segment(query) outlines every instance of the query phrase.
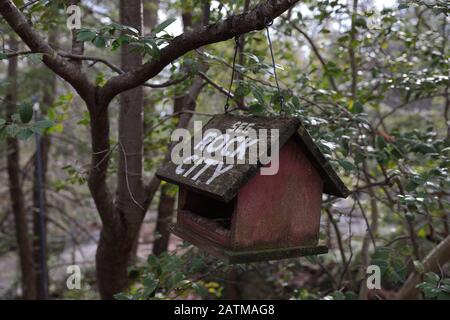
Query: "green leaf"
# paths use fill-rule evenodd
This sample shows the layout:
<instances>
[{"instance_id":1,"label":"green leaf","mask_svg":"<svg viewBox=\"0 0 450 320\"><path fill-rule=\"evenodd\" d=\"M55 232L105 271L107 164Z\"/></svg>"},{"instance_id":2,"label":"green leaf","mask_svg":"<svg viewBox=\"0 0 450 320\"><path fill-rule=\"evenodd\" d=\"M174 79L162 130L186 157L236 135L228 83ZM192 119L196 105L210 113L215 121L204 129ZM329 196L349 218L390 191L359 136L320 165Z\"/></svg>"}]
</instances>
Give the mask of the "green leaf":
<instances>
[{"instance_id":1,"label":"green leaf","mask_svg":"<svg viewBox=\"0 0 450 320\"><path fill-rule=\"evenodd\" d=\"M425 278L426 278L426 282L429 282L435 284L440 280L440 276L435 273L431 272L427 272L429 273L426 273Z\"/></svg>"},{"instance_id":2,"label":"green leaf","mask_svg":"<svg viewBox=\"0 0 450 320\"><path fill-rule=\"evenodd\" d=\"M234 92L236 98L242 98L249 94L250 93L250 89L249 86L243 83L239 83L238 87L236 88L235 93Z\"/></svg>"},{"instance_id":3,"label":"green leaf","mask_svg":"<svg viewBox=\"0 0 450 320\"><path fill-rule=\"evenodd\" d=\"M116 39L112 42L111 46L113 51L116 50L123 45L128 43L133 40L129 35L125 34L121 35Z\"/></svg>"},{"instance_id":4,"label":"green leaf","mask_svg":"<svg viewBox=\"0 0 450 320\"><path fill-rule=\"evenodd\" d=\"M19 7L23 6L24 4L24 0L15 0L13 1L16 6Z\"/></svg>"},{"instance_id":5,"label":"green leaf","mask_svg":"<svg viewBox=\"0 0 450 320\"><path fill-rule=\"evenodd\" d=\"M253 96L257 99L260 104L264 106L265 104L263 90L261 87L257 86L253 88L252 87L252 92Z\"/></svg>"},{"instance_id":6,"label":"green leaf","mask_svg":"<svg viewBox=\"0 0 450 320\"><path fill-rule=\"evenodd\" d=\"M159 261L158 257L154 256L156 255L150 254L152 255L149 255L147 259L147 263L152 267L153 267L153 268L158 266L159 265Z\"/></svg>"},{"instance_id":7,"label":"green leaf","mask_svg":"<svg viewBox=\"0 0 450 320\"><path fill-rule=\"evenodd\" d=\"M345 300L346 297L345 296L341 291L334 291L324 298L326 300Z\"/></svg>"},{"instance_id":8,"label":"green leaf","mask_svg":"<svg viewBox=\"0 0 450 320\"><path fill-rule=\"evenodd\" d=\"M98 87L103 87L106 83L106 81L105 76L103 72L99 72L96 77L96 81L95 82Z\"/></svg>"},{"instance_id":9,"label":"green leaf","mask_svg":"<svg viewBox=\"0 0 450 320\"><path fill-rule=\"evenodd\" d=\"M20 121L20 117L18 113L15 113L11 115L11 119L13 123L14 122L16 123Z\"/></svg>"},{"instance_id":10,"label":"green leaf","mask_svg":"<svg viewBox=\"0 0 450 320\"><path fill-rule=\"evenodd\" d=\"M93 43L96 47L101 48L107 47L106 46L106 38L102 36L99 35L94 38Z\"/></svg>"},{"instance_id":11,"label":"green leaf","mask_svg":"<svg viewBox=\"0 0 450 320\"><path fill-rule=\"evenodd\" d=\"M344 170L348 171L352 171L356 170L356 166L351 162L347 160L343 159L338 160L339 165L344 168Z\"/></svg>"},{"instance_id":12,"label":"green leaf","mask_svg":"<svg viewBox=\"0 0 450 320\"><path fill-rule=\"evenodd\" d=\"M356 114L361 113L365 110L363 110L363 105L358 101L354 102L356 103L351 103L349 109L353 114Z\"/></svg>"},{"instance_id":13,"label":"green leaf","mask_svg":"<svg viewBox=\"0 0 450 320\"><path fill-rule=\"evenodd\" d=\"M32 136L33 135L33 131L31 129L27 128L20 130L17 135L17 138L20 140L26 140Z\"/></svg>"},{"instance_id":14,"label":"green leaf","mask_svg":"<svg viewBox=\"0 0 450 320\"><path fill-rule=\"evenodd\" d=\"M96 33L88 29L82 29L77 32L77 40L80 41L92 41L96 37Z\"/></svg>"},{"instance_id":15,"label":"green leaf","mask_svg":"<svg viewBox=\"0 0 450 320\"><path fill-rule=\"evenodd\" d=\"M45 119L43 120L41 120L34 123L32 125L30 128L33 132L41 134L42 133L47 129L53 126L54 124L51 120Z\"/></svg>"},{"instance_id":16,"label":"green leaf","mask_svg":"<svg viewBox=\"0 0 450 320\"><path fill-rule=\"evenodd\" d=\"M127 31L130 33L138 35L139 33L139 32L136 28L129 26L119 24L115 23L113 23L108 26L108 31L112 34L113 34L115 30L126 31Z\"/></svg>"},{"instance_id":17,"label":"green leaf","mask_svg":"<svg viewBox=\"0 0 450 320\"><path fill-rule=\"evenodd\" d=\"M0 52L0 60L7 59L8 56L7 55L5 52Z\"/></svg>"},{"instance_id":18,"label":"green leaf","mask_svg":"<svg viewBox=\"0 0 450 320\"><path fill-rule=\"evenodd\" d=\"M405 217L409 222L413 222L415 219L415 215L413 213L409 212L407 212L406 214L405 212Z\"/></svg>"},{"instance_id":19,"label":"green leaf","mask_svg":"<svg viewBox=\"0 0 450 320\"><path fill-rule=\"evenodd\" d=\"M415 259L413 263L415 268L418 273L423 273L425 271L425 267L424 266L420 261L416 260Z\"/></svg>"},{"instance_id":20,"label":"green leaf","mask_svg":"<svg viewBox=\"0 0 450 320\"><path fill-rule=\"evenodd\" d=\"M179 286L180 282L181 282L184 280L184 276L181 272L177 272L174 276L170 277L167 282L167 287L170 291L171 290L174 288Z\"/></svg>"},{"instance_id":21,"label":"green leaf","mask_svg":"<svg viewBox=\"0 0 450 320\"><path fill-rule=\"evenodd\" d=\"M428 143L418 142L412 149L413 151L418 152L425 154L430 153L436 153L437 151L434 146Z\"/></svg>"},{"instance_id":22,"label":"green leaf","mask_svg":"<svg viewBox=\"0 0 450 320\"><path fill-rule=\"evenodd\" d=\"M301 105L300 104L300 100L297 96L293 96L291 99L292 102L294 106L297 110L300 109Z\"/></svg>"},{"instance_id":23,"label":"green leaf","mask_svg":"<svg viewBox=\"0 0 450 320\"><path fill-rule=\"evenodd\" d=\"M367 28L367 24L364 18L362 17L357 17L355 21L355 25L358 27L365 28Z\"/></svg>"},{"instance_id":24,"label":"green leaf","mask_svg":"<svg viewBox=\"0 0 450 320\"><path fill-rule=\"evenodd\" d=\"M169 18L161 23L153 29L153 33L157 34L165 29L170 25L177 19L174 18Z\"/></svg>"},{"instance_id":25,"label":"green leaf","mask_svg":"<svg viewBox=\"0 0 450 320\"><path fill-rule=\"evenodd\" d=\"M15 124L11 124L6 127L6 132L8 136L12 137L16 137L20 130L20 128L19 126Z\"/></svg>"},{"instance_id":26,"label":"green leaf","mask_svg":"<svg viewBox=\"0 0 450 320\"><path fill-rule=\"evenodd\" d=\"M33 64L37 65L41 63L43 58L43 54L39 53L31 53L33 54L28 54L27 57Z\"/></svg>"},{"instance_id":27,"label":"green leaf","mask_svg":"<svg viewBox=\"0 0 450 320\"><path fill-rule=\"evenodd\" d=\"M77 124L82 125L88 125L90 122L90 115L88 111L87 111L83 113L83 118L78 121Z\"/></svg>"},{"instance_id":28,"label":"green leaf","mask_svg":"<svg viewBox=\"0 0 450 320\"><path fill-rule=\"evenodd\" d=\"M354 161L356 165L357 164L361 163L365 160L366 156L364 153L360 152L357 151L354 157Z\"/></svg>"},{"instance_id":29,"label":"green leaf","mask_svg":"<svg viewBox=\"0 0 450 320\"><path fill-rule=\"evenodd\" d=\"M2 126L6 124L6 120L1 118L0 119L0 126Z\"/></svg>"},{"instance_id":30,"label":"green leaf","mask_svg":"<svg viewBox=\"0 0 450 320\"><path fill-rule=\"evenodd\" d=\"M207 288L206 288L202 285L198 283L193 283L192 286L196 293L202 297L207 297L209 293Z\"/></svg>"},{"instance_id":31,"label":"green leaf","mask_svg":"<svg viewBox=\"0 0 450 320\"><path fill-rule=\"evenodd\" d=\"M379 149L384 149L382 148L386 147L386 142L383 136L377 136L376 138L376 142L377 146Z\"/></svg>"},{"instance_id":32,"label":"green leaf","mask_svg":"<svg viewBox=\"0 0 450 320\"><path fill-rule=\"evenodd\" d=\"M149 297L156 289L158 287L159 281L155 278L154 274L150 273L143 278L144 291L143 293L145 297Z\"/></svg>"},{"instance_id":33,"label":"green leaf","mask_svg":"<svg viewBox=\"0 0 450 320\"><path fill-rule=\"evenodd\" d=\"M262 114L264 110L264 107L259 103L254 103L250 105L249 108L250 113L258 115L258 114Z\"/></svg>"},{"instance_id":34,"label":"green leaf","mask_svg":"<svg viewBox=\"0 0 450 320\"><path fill-rule=\"evenodd\" d=\"M33 116L33 108L31 104L29 103L24 103L20 105L19 110L19 114L21 122L25 124L30 122Z\"/></svg>"},{"instance_id":35,"label":"green leaf","mask_svg":"<svg viewBox=\"0 0 450 320\"><path fill-rule=\"evenodd\" d=\"M117 300L131 300L131 296L129 294L123 293L117 293L119 294L115 294L114 297Z\"/></svg>"},{"instance_id":36,"label":"green leaf","mask_svg":"<svg viewBox=\"0 0 450 320\"><path fill-rule=\"evenodd\" d=\"M144 39L144 41L146 45L146 49L145 51L150 54L153 58L158 59L160 58L160 50L157 44L154 39L148 37Z\"/></svg>"}]
</instances>

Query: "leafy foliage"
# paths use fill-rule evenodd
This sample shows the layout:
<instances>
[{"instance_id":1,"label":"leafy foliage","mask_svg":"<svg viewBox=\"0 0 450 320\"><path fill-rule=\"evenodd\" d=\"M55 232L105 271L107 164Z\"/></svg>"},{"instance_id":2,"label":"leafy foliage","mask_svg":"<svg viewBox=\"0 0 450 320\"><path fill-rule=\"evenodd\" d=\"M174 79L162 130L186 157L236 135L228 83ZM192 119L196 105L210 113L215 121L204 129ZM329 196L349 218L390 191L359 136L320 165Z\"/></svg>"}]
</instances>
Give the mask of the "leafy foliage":
<instances>
[{"instance_id":1,"label":"leafy foliage","mask_svg":"<svg viewBox=\"0 0 450 320\"><path fill-rule=\"evenodd\" d=\"M433 299L446 300L450 300L450 278L443 278L435 273L429 272L425 274L424 282L420 283L417 288L421 289L424 294L426 298Z\"/></svg>"},{"instance_id":2,"label":"leafy foliage","mask_svg":"<svg viewBox=\"0 0 450 320\"><path fill-rule=\"evenodd\" d=\"M130 271L131 276L137 280L137 285L131 287L128 292L116 294L115 298L121 300L127 300L131 299L135 300L185 298L191 294L195 294L201 297L206 297L212 294L217 294L219 284L203 280L208 276L211 271L205 268L206 261L200 256L192 253L192 247L187 247L188 250L180 254L172 253L164 253L157 257L154 255L149 255L146 263L143 267L137 268L132 268Z\"/></svg>"},{"instance_id":3,"label":"leafy foliage","mask_svg":"<svg viewBox=\"0 0 450 320\"><path fill-rule=\"evenodd\" d=\"M25 102L19 106L18 111L19 112L12 115L9 121L0 118L0 137L15 137L21 140L26 140L34 134L41 134L53 126L54 123L48 119L44 119L32 122L31 121L33 114L33 109L30 103Z\"/></svg>"}]
</instances>

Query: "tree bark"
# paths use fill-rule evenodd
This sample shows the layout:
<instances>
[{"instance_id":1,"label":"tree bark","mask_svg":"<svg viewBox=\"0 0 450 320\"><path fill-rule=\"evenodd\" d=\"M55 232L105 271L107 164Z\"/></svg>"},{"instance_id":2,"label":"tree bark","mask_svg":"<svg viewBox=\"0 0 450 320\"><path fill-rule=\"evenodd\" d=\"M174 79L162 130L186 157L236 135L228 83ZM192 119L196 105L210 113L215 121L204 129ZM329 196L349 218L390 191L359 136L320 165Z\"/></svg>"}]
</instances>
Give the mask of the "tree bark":
<instances>
[{"instance_id":1,"label":"tree bark","mask_svg":"<svg viewBox=\"0 0 450 320\"><path fill-rule=\"evenodd\" d=\"M426 256L422 262L424 268L424 272L438 272L440 268L450 260L450 236L448 236L436 247ZM416 285L419 284L422 278L422 275L416 272L409 275L407 280L397 294L397 299L415 299L419 294L419 289L416 288Z\"/></svg>"},{"instance_id":2,"label":"tree bark","mask_svg":"<svg viewBox=\"0 0 450 320\"><path fill-rule=\"evenodd\" d=\"M19 256L22 279L23 299L36 299L36 287L31 240L28 230L28 222L25 209L25 201L20 180L20 148L18 139L14 137L7 137L7 168L9 180L9 187L14 217L16 237L18 245ZM17 84L18 62L18 58L14 57L9 60L7 73L9 84L7 93L5 99L8 118L16 112L16 106L18 98ZM17 51L18 44L15 38L11 37L9 44L11 50Z\"/></svg>"},{"instance_id":3,"label":"tree bark","mask_svg":"<svg viewBox=\"0 0 450 320\"><path fill-rule=\"evenodd\" d=\"M158 12L160 0L143 0L143 14L144 26L149 29L151 29L149 31L155 27L157 25L158 21Z\"/></svg>"},{"instance_id":4,"label":"tree bark","mask_svg":"<svg viewBox=\"0 0 450 320\"><path fill-rule=\"evenodd\" d=\"M157 222L155 230L155 236L159 236L154 242L152 251L154 255L158 256L162 253L168 250L169 241L170 237L170 233L168 230L168 226L171 221L173 213L175 206L175 199L173 195L168 194L169 187L168 183L161 188L161 194L158 207L158 213Z\"/></svg>"},{"instance_id":5,"label":"tree bark","mask_svg":"<svg viewBox=\"0 0 450 320\"><path fill-rule=\"evenodd\" d=\"M159 0L143 0L143 11L144 33L148 32L156 26L158 22L158 18ZM151 89L147 87L144 91L144 110L143 127L143 131L146 135L150 134L148 127L148 123L146 120L146 115L151 114L154 110L155 105L153 97L151 95ZM136 259L139 246L139 235L135 241L132 251L131 256L129 263L131 265ZM144 143L143 150L144 157L149 155L149 151ZM148 208L144 203L145 212ZM146 202L150 203L151 201L147 200ZM157 179L155 175L154 178Z\"/></svg>"},{"instance_id":6,"label":"tree bark","mask_svg":"<svg viewBox=\"0 0 450 320\"><path fill-rule=\"evenodd\" d=\"M102 231L97 254L97 275L99 279L99 290L102 298L112 299L115 294L125 289L127 285L127 267L133 251L145 213L144 207L145 191L142 179L143 127L143 92L141 86L121 93L119 100L119 133L118 150L119 154L118 171L118 179L115 205L119 219L115 229L104 228ZM141 0L120 0L120 16L122 24L133 27L141 32L142 28L142 5ZM126 73L142 64L142 55L132 51L132 46L124 45L121 49L121 62L122 68Z\"/></svg>"},{"instance_id":7,"label":"tree bark","mask_svg":"<svg viewBox=\"0 0 450 320\"><path fill-rule=\"evenodd\" d=\"M119 96L119 149L118 147L119 155L117 195L116 203L117 209L127 215L127 218L139 222L143 217L144 187L142 179L143 129L143 92L142 87L138 87L124 92ZM121 24L137 28L141 33L142 27L142 4L140 0L134 0L130 1L120 1ZM142 64L142 56L140 53L132 52L130 45L124 45L121 49L121 59L122 69L126 72L138 67Z\"/></svg>"},{"instance_id":8,"label":"tree bark","mask_svg":"<svg viewBox=\"0 0 450 320\"><path fill-rule=\"evenodd\" d=\"M126 242L124 238L124 229L122 224L123 218L119 216L113 203L112 198L106 184L106 176L110 151L109 140L109 122L107 109L99 105L89 105L91 117L92 155L92 166L89 177L88 182L89 187L102 221L102 227L96 255L96 263L97 283L100 295L102 299L112 299L114 294L124 289L127 283L126 263L122 257L126 254Z\"/></svg>"}]
</instances>

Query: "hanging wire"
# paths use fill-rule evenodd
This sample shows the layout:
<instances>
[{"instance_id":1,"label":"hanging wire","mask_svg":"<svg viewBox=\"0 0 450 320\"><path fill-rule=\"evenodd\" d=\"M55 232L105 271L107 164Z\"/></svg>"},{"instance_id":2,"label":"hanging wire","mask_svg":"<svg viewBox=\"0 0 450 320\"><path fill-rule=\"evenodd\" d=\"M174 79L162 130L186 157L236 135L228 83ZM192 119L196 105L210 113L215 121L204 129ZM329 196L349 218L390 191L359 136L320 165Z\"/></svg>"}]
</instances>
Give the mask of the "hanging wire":
<instances>
[{"instance_id":1,"label":"hanging wire","mask_svg":"<svg viewBox=\"0 0 450 320\"><path fill-rule=\"evenodd\" d=\"M278 78L276 71L276 67L272 43L270 36L269 28L273 23L273 19L266 17L265 20L265 24L266 32L268 40L271 57L273 68L274 75L276 83L278 94L280 105L280 115L284 113L285 112L284 107L284 97L282 96Z\"/></svg>"},{"instance_id":2,"label":"hanging wire","mask_svg":"<svg viewBox=\"0 0 450 320\"><path fill-rule=\"evenodd\" d=\"M271 57L273 67L273 71L276 83L280 105L280 115L285 114L284 102L284 98L281 92L278 77L276 70L276 65L273 51L273 47L272 42L270 36L269 28L273 23L273 19L266 17L264 21ZM237 53L240 45L239 40L238 34L235 38L235 49L233 58L231 79L230 84L228 89L226 102L224 106L224 112L228 114L229 106L229 101L231 97L231 92L235 74Z\"/></svg>"},{"instance_id":3,"label":"hanging wire","mask_svg":"<svg viewBox=\"0 0 450 320\"><path fill-rule=\"evenodd\" d=\"M225 113L228 113L229 105L229 99L230 101L232 87L235 73L235 68L237 55L239 47L239 35L235 36L235 48L232 66L232 71L230 83L227 95L226 104L225 102L224 109Z\"/></svg>"}]
</instances>

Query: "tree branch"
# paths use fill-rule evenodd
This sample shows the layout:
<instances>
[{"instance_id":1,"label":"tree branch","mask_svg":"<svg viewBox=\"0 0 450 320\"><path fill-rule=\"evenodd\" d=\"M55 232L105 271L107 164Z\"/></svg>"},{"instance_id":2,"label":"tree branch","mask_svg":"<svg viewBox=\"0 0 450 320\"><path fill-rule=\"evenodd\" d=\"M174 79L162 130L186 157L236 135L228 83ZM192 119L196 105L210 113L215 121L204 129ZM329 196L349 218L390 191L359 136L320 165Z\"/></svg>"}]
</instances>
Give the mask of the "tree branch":
<instances>
[{"instance_id":1,"label":"tree branch","mask_svg":"<svg viewBox=\"0 0 450 320\"><path fill-rule=\"evenodd\" d=\"M246 13L231 16L225 20L217 23L195 28L180 35L174 38L171 43L161 50L161 57L159 60L153 59L136 69L126 73L121 74L109 80L101 90L101 94L108 102L114 98L118 93L131 89L143 83L156 75L166 66L186 53L202 46L226 40L245 33L256 30L260 30L264 28L266 19L274 19L296 4L299 0L268 0Z\"/></svg>"},{"instance_id":2,"label":"tree branch","mask_svg":"<svg viewBox=\"0 0 450 320\"><path fill-rule=\"evenodd\" d=\"M60 51L59 50L58 54L63 57L78 60L92 61L94 64L99 62L105 65L115 72L119 74L125 73L121 68L115 65L109 61L103 58L91 56L78 55ZM177 79L169 80L163 83L158 84L148 83L144 83L143 86L153 88L163 88L174 85L178 84L189 78L191 76L188 74L184 74L181 78ZM29 53L33 53L29 51L22 54Z\"/></svg>"},{"instance_id":3,"label":"tree branch","mask_svg":"<svg viewBox=\"0 0 450 320\"><path fill-rule=\"evenodd\" d=\"M218 91L226 96L229 94L231 99L236 102L237 106L238 104L238 109L244 110L248 111L250 109L244 105L241 101L237 100L233 93L228 93L228 90L221 86L215 82L203 72L199 72L199 76L203 79L214 88Z\"/></svg>"},{"instance_id":4,"label":"tree branch","mask_svg":"<svg viewBox=\"0 0 450 320\"><path fill-rule=\"evenodd\" d=\"M89 81L85 74L81 72L75 64L60 57L54 49L44 40L40 36L32 27L28 22L24 15L20 11L10 0L0 0L0 12L4 18L12 28L28 46L33 52L38 52L43 53L43 61L47 66L64 79L70 83L85 101L95 99L94 88L95 88Z\"/></svg>"},{"instance_id":5,"label":"tree branch","mask_svg":"<svg viewBox=\"0 0 450 320\"><path fill-rule=\"evenodd\" d=\"M29 47L34 52L40 52L44 54L43 61L52 70L71 84L80 95L90 106L95 99L102 99L102 105L106 107L117 94L141 85L156 75L166 66L186 53L205 45L227 40L239 35L256 30L264 29L266 19L274 19L296 4L300 0L268 0L248 12L232 16L222 21L205 26L197 27L178 36L167 46L161 50L161 57L158 61L154 59L131 71L123 73L110 79L104 87L100 88L97 97L95 93L95 86L89 82L87 76L77 68L76 64L65 60L41 38L37 32L33 29L19 9L9 0L0 0L0 12L7 22Z\"/></svg>"},{"instance_id":6,"label":"tree branch","mask_svg":"<svg viewBox=\"0 0 450 320\"><path fill-rule=\"evenodd\" d=\"M424 272L437 272L441 266L447 263L450 259L450 236L447 236L444 240L427 255L422 262L424 268ZM420 283L421 279L421 274L417 272L413 272L408 278L402 287L397 294L397 299L413 299L417 297L419 291L415 286Z\"/></svg>"},{"instance_id":7,"label":"tree branch","mask_svg":"<svg viewBox=\"0 0 450 320\"><path fill-rule=\"evenodd\" d=\"M328 71L327 63L325 61L311 37L294 23L288 20L289 19L283 19L287 22L306 39L314 53L318 59L322 66L328 78L331 85L336 92L340 92L339 91L333 77Z\"/></svg>"}]
</instances>

